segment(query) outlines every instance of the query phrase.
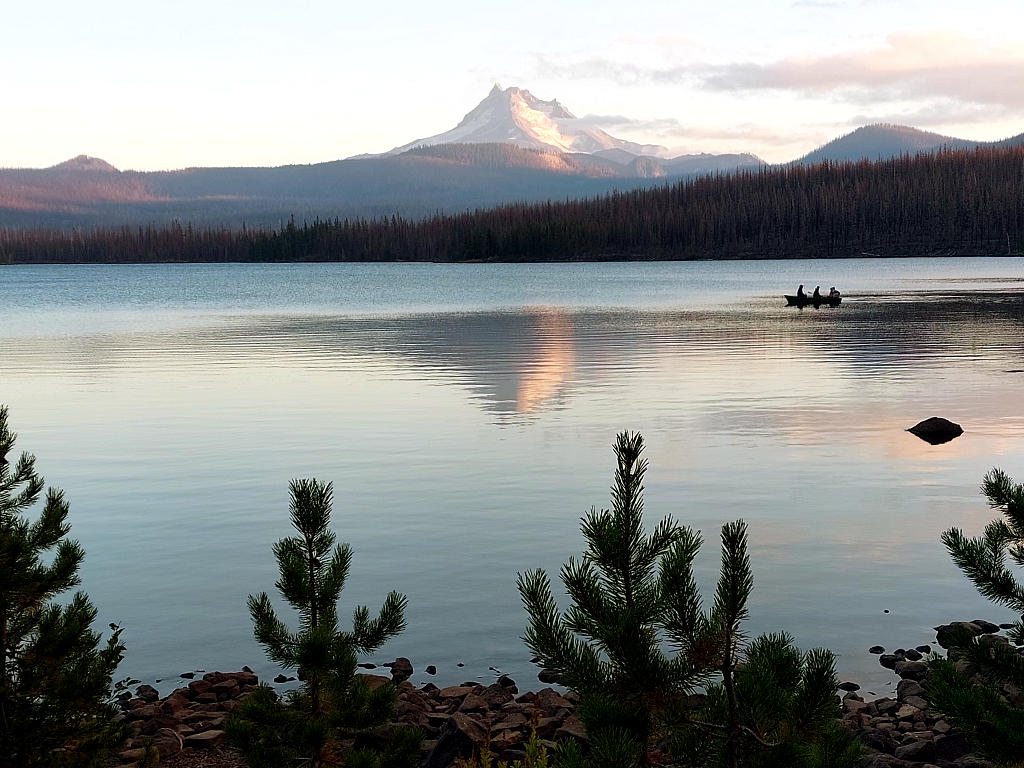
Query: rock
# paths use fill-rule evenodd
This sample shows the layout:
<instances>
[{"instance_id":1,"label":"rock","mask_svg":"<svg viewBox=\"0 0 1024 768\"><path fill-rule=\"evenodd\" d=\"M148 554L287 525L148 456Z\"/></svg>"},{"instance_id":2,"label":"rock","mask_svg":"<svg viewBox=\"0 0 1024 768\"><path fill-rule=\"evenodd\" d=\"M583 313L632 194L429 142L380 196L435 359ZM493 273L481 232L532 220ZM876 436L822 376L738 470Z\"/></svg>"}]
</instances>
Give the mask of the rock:
<instances>
[{"instance_id":1,"label":"rock","mask_svg":"<svg viewBox=\"0 0 1024 768\"><path fill-rule=\"evenodd\" d=\"M217 700L222 701L232 698L239 692L239 686L236 680L232 679L225 679L214 684L210 692L216 694Z\"/></svg>"},{"instance_id":2,"label":"rock","mask_svg":"<svg viewBox=\"0 0 1024 768\"><path fill-rule=\"evenodd\" d=\"M185 673L181 673L178 677L185 679L192 679L196 676L194 672L187 672Z\"/></svg>"},{"instance_id":3,"label":"rock","mask_svg":"<svg viewBox=\"0 0 1024 768\"><path fill-rule=\"evenodd\" d=\"M968 755L956 760L953 764L956 768L994 768L994 764L978 756L972 755Z\"/></svg>"},{"instance_id":4,"label":"rock","mask_svg":"<svg viewBox=\"0 0 1024 768\"><path fill-rule=\"evenodd\" d=\"M896 700L886 698L882 698L875 701L876 708L880 715L895 711L900 708L900 703Z\"/></svg>"},{"instance_id":5,"label":"rock","mask_svg":"<svg viewBox=\"0 0 1024 768\"><path fill-rule=\"evenodd\" d=\"M907 764L891 755L879 752L881 753L867 755L860 763L861 768L901 768Z\"/></svg>"},{"instance_id":6,"label":"rock","mask_svg":"<svg viewBox=\"0 0 1024 768\"><path fill-rule=\"evenodd\" d=\"M554 739L557 741L566 738L572 738L581 741L587 741L587 735L582 723L576 715L570 715L554 733Z\"/></svg>"},{"instance_id":7,"label":"rock","mask_svg":"<svg viewBox=\"0 0 1024 768\"><path fill-rule=\"evenodd\" d=\"M221 745L224 741L225 735L225 731L216 729L190 735L185 738L184 743L186 747L197 749L210 749Z\"/></svg>"},{"instance_id":8,"label":"rock","mask_svg":"<svg viewBox=\"0 0 1024 768\"><path fill-rule=\"evenodd\" d=\"M499 722L494 725L494 730L499 732L505 730L522 730L530 721L529 717L524 713L518 712L512 712L507 715Z\"/></svg>"},{"instance_id":9,"label":"rock","mask_svg":"<svg viewBox=\"0 0 1024 768\"><path fill-rule=\"evenodd\" d=\"M967 756L971 753L971 747L967 737L962 734L951 733L935 739L935 755L937 759L946 762L951 762Z\"/></svg>"},{"instance_id":10,"label":"rock","mask_svg":"<svg viewBox=\"0 0 1024 768\"><path fill-rule=\"evenodd\" d=\"M134 765L146 754L146 748L135 748L133 749L124 750L119 753L119 761L125 764L130 763Z\"/></svg>"},{"instance_id":11,"label":"rock","mask_svg":"<svg viewBox=\"0 0 1024 768\"><path fill-rule=\"evenodd\" d=\"M542 669L538 674L538 680L543 683L552 684L558 684L559 679L556 673L547 669Z\"/></svg>"},{"instance_id":12,"label":"rock","mask_svg":"<svg viewBox=\"0 0 1024 768\"><path fill-rule=\"evenodd\" d=\"M438 693L438 697L443 700L461 698L471 693L475 690L475 686L448 686L450 687L442 688Z\"/></svg>"},{"instance_id":13,"label":"rock","mask_svg":"<svg viewBox=\"0 0 1024 768\"><path fill-rule=\"evenodd\" d=\"M427 674L432 675L436 675L437 669L436 671L436 666L432 665L428 665L424 671Z\"/></svg>"},{"instance_id":14,"label":"rock","mask_svg":"<svg viewBox=\"0 0 1024 768\"><path fill-rule=\"evenodd\" d=\"M851 698L851 699L843 699L843 706L846 712L853 714L858 714L871 707L871 704L863 701L859 701Z\"/></svg>"},{"instance_id":15,"label":"rock","mask_svg":"<svg viewBox=\"0 0 1024 768\"><path fill-rule=\"evenodd\" d=\"M358 662L357 667L365 669L376 669L377 665L373 663L364 662L359 664Z\"/></svg>"},{"instance_id":16,"label":"rock","mask_svg":"<svg viewBox=\"0 0 1024 768\"><path fill-rule=\"evenodd\" d=\"M503 688L507 688L513 693L517 693L518 691L515 681L507 675L503 674L496 680L496 684Z\"/></svg>"},{"instance_id":17,"label":"rock","mask_svg":"<svg viewBox=\"0 0 1024 768\"><path fill-rule=\"evenodd\" d=\"M395 682L392 679L379 675L360 673L360 679L366 682L370 690L375 690L389 683Z\"/></svg>"},{"instance_id":18,"label":"rock","mask_svg":"<svg viewBox=\"0 0 1024 768\"><path fill-rule=\"evenodd\" d=\"M919 762L929 761L935 757L935 743L930 740L920 739L897 747L894 754L897 759Z\"/></svg>"},{"instance_id":19,"label":"rock","mask_svg":"<svg viewBox=\"0 0 1024 768\"><path fill-rule=\"evenodd\" d=\"M279 684L287 682L289 678L282 674L278 674L272 681Z\"/></svg>"},{"instance_id":20,"label":"rock","mask_svg":"<svg viewBox=\"0 0 1024 768\"><path fill-rule=\"evenodd\" d=\"M919 710L924 711L928 709L929 705L927 700L920 696L908 696L903 699L903 703L918 708Z\"/></svg>"},{"instance_id":21,"label":"rock","mask_svg":"<svg viewBox=\"0 0 1024 768\"><path fill-rule=\"evenodd\" d=\"M479 693L479 696L484 699L489 709L495 710L499 709L506 703L513 699L517 689L504 687L495 682Z\"/></svg>"},{"instance_id":22,"label":"rock","mask_svg":"<svg viewBox=\"0 0 1024 768\"><path fill-rule=\"evenodd\" d=\"M404 657L399 657L393 662L384 666L390 666L392 679L398 684L408 679L413 674L414 669L409 659Z\"/></svg>"},{"instance_id":23,"label":"rock","mask_svg":"<svg viewBox=\"0 0 1024 768\"><path fill-rule=\"evenodd\" d=\"M984 634L991 634L999 632L1000 628L998 625L988 621L980 619L975 619L969 622L978 626L979 626Z\"/></svg>"},{"instance_id":24,"label":"rock","mask_svg":"<svg viewBox=\"0 0 1024 768\"><path fill-rule=\"evenodd\" d=\"M469 693L462 701L457 711L466 713L473 712L485 712L489 709L487 701L482 697L473 693Z\"/></svg>"},{"instance_id":25,"label":"rock","mask_svg":"<svg viewBox=\"0 0 1024 768\"><path fill-rule=\"evenodd\" d=\"M153 703L159 700L160 698L159 692L152 686L144 684L136 688L136 696L140 699L147 703Z\"/></svg>"},{"instance_id":26,"label":"rock","mask_svg":"<svg viewBox=\"0 0 1024 768\"><path fill-rule=\"evenodd\" d=\"M895 716L898 720L911 722L916 721L918 717L923 713L919 708L904 703L895 713Z\"/></svg>"},{"instance_id":27,"label":"rock","mask_svg":"<svg viewBox=\"0 0 1024 768\"><path fill-rule=\"evenodd\" d=\"M545 711L555 711L561 709L569 710L573 708L573 703L549 687L537 691L533 701Z\"/></svg>"},{"instance_id":28,"label":"rock","mask_svg":"<svg viewBox=\"0 0 1024 768\"><path fill-rule=\"evenodd\" d=\"M921 652L920 652L915 649L909 649L904 653L906 660L916 661L921 660L922 656Z\"/></svg>"},{"instance_id":29,"label":"rock","mask_svg":"<svg viewBox=\"0 0 1024 768\"><path fill-rule=\"evenodd\" d=\"M184 737L171 728L161 728L153 737L153 745L157 750L161 759L168 758L181 752L184 746Z\"/></svg>"},{"instance_id":30,"label":"rock","mask_svg":"<svg viewBox=\"0 0 1024 768\"><path fill-rule=\"evenodd\" d=\"M895 671L901 678L919 681L925 679L928 673L928 667L926 663L922 661L898 661L895 666Z\"/></svg>"},{"instance_id":31,"label":"rock","mask_svg":"<svg viewBox=\"0 0 1024 768\"><path fill-rule=\"evenodd\" d=\"M924 688L916 681L909 679L899 681L896 689L897 699L902 702L906 697L915 696L922 696L924 693Z\"/></svg>"},{"instance_id":32,"label":"rock","mask_svg":"<svg viewBox=\"0 0 1024 768\"><path fill-rule=\"evenodd\" d=\"M852 682L843 682L838 685L838 687L840 690L852 692L860 689L859 684Z\"/></svg>"},{"instance_id":33,"label":"rock","mask_svg":"<svg viewBox=\"0 0 1024 768\"><path fill-rule=\"evenodd\" d=\"M894 654L884 654L879 657L880 666L890 669L895 669L896 663L901 659Z\"/></svg>"},{"instance_id":34,"label":"rock","mask_svg":"<svg viewBox=\"0 0 1024 768\"><path fill-rule=\"evenodd\" d=\"M948 649L952 645L983 634L982 628L978 625L972 622L967 622L959 621L944 625L935 628L938 644L943 648Z\"/></svg>"},{"instance_id":35,"label":"rock","mask_svg":"<svg viewBox=\"0 0 1024 768\"><path fill-rule=\"evenodd\" d=\"M917 651L923 654L930 654L932 649L930 645L925 644L915 647Z\"/></svg>"},{"instance_id":36,"label":"rock","mask_svg":"<svg viewBox=\"0 0 1024 768\"><path fill-rule=\"evenodd\" d=\"M882 654L885 652L885 648L881 646L877 645L871 647L868 652L872 654Z\"/></svg>"},{"instance_id":37,"label":"rock","mask_svg":"<svg viewBox=\"0 0 1024 768\"><path fill-rule=\"evenodd\" d=\"M1000 623L999 626L1000 629L1011 629L1015 627L1016 625L1012 623Z\"/></svg>"},{"instance_id":38,"label":"rock","mask_svg":"<svg viewBox=\"0 0 1024 768\"><path fill-rule=\"evenodd\" d=\"M963 430L960 425L940 417L932 417L922 421L906 430L923 440L933 445L946 443L963 434Z\"/></svg>"},{"instance_id":39,"label":"rock","mask_svg":"<svg viewBox=\"0 0 1024 768\"><path fill-rule=\"evenodd\" d=\"M449 768L457 758L470 759L476 748L487 741L487 732L483 725L462 713L455 713L444 723L439 732L437 741L423 764L423 768Z\"/></svg>"},{"instance_id":40,"label":"rock","mask_svg":"<svg viewBox=\"0 0 1024 768\"><path fill-rule=\"evenodd\" d=\"M165 699L161 705L161 708L164 713L171 714L185 710L191 703L189 699L182 695L175 693Z\"/></svg>"}]
</instances>

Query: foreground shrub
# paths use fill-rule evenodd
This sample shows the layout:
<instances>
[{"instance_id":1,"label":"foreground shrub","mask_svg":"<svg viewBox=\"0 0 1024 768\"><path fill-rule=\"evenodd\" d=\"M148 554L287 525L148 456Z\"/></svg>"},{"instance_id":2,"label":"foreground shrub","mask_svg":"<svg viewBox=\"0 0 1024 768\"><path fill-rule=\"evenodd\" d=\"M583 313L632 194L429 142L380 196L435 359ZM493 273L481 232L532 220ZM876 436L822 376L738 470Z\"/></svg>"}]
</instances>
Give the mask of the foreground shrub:
<instances>
[{"instance_id":1,"label":"foreground shrub","mask_svg":"<svg viewBox=\"0 0 1024 768\"><path fill-rule=\"evenodd\" d=\"M339 763L360 768L397 768L414 765L419 756L420 732L400 726L383 735L375 730L393 716L396 690L391 682L372 690L363 675L357 675L357 652L372 653L405 628L406 597L391 591L376 618L371 619L367 607L356 607L350 632L338 628L337 604L349 572L352 554L349 544L338 544L329 527L333 499L332 486L313 480L296 480L291 483L291 522L299 535L278 541L273 549L281 574L276 586L284 599L298 611L301 629L292 633L277 616L266 593L248 597L255 635L273 661L287 668L296 669L304 685L281 700L268 685L257 688L227 725L229 737L253 768L273 768L297 763L315 768Z\"/></svg>"},{"instance_id":2,"label":"foreground shrub","mask_svg":"<svg viewBox=\"0 0 1024 768\"><path fill-rule=\"evenodd\" d=\"M32 522L24 514L40 500L45 483L35 470L35 458L25 452L13 463L8 459L17 436L8 429L8 408L0 406L0 654L0 766L7 768L63 766L89 768L105 765L110 752L125 742L126 730L115 721L116 711L110 703L112 677L125 651L116 626L105 644L92 628L97 612L84 592L75 592L64 605L54 600L80 583L78 573L85 553L77 541L67 539L69 506L60 491L49 488L39 516Z\"/></svg>"},{"instance_id":3,"label":"foreground shrub","mask_svg":"<svg viewBox=\"0 0 1024 768\"><path fill-rule=\"evenodd\" d=\"M1024 710L1009 701L1006 694L1024 690L1024 657L1018 648L997 638L975 637L968 631L962 631L949 642L950 659L931 659L927 689L935 707L971 736L977 748L990 757L1007 765L1019 765L1024 752ZM1001 470L993 469L984 477L981 488L990 506L1002 512L1002 518L989 522L981 537L971 538L955 528L944 531L942 540L955 563L985 597L1022 615L1022 619L1006 633L1017 646L1024 641L1024 588L1007 565L1007 557L1018 567L1024 567L1024 485L1015 482ZM980 673L980 680L970 672L972 667ZM958 657L965 663L958 664L951 660Z\"/></svg>"},{"instance_id":4,"label":"foreground shrub","mask_svg":"<svg viewBox=\"0 0 1024 768\"><path fill-rule=\"evenodd\" d=\"M556 605L547 575L539 569L519 576L518 587L530 619L524 639L542 666L580 695L579 714L589 736L589 752L563 741L555 765L621 768L651 765L652 755L669 748L695 765L749 766L766 754L786 755L790 766L834 738L843 759L821 765L854 765L859 751L833 728L839 713L833 658L829 651L814 651L802 658L785 636L760 638L744 653L742 628L753 583L747 552L746 526L741 520L722 526L721 572L712 606L706 613L693 574L693 563L702 543L699 534L666 516L648 536L643 525L643 478L647 468L641 435L621 433L615 442L616 468L611 510L591 510L581 522L588 549L579 560L571 558L560 573L571 603L563 615ZM782 710L769 716L760 711L766 701L786 704ZM693 695L699 686L707 688L707 698Z\"/></svg>"}]
</instances>

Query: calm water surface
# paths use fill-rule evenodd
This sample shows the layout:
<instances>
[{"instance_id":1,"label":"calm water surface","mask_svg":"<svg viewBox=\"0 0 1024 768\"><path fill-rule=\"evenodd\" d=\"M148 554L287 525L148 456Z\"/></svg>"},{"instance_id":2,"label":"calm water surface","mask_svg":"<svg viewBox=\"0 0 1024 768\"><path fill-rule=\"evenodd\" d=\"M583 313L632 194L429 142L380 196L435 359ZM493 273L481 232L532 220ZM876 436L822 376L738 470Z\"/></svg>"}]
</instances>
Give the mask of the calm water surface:
<instances>
[{"instance_id":1,"label":"calm water surface","mask_svg":"<svg viewBox=\"0 0 1024 768\"><path fill-rule=\"evenodd\" d=\"M67 491L74 534L87 549L83 583L106 621L122 623L129 651L121 671L149 681L196 669L235 669L246 663L262 674L275 673L252 638L245 596L272 588L277 574L270 545L289 533L287 485L293 477L313 476L335 482L335 528L356 552L343 607L380 603L392 587L409 595L408 630L371 661L408 655L418 669L435 664L439 683L492 678L498 668L528 687L537 683L520 637L526 620L514 587L516 571L542 566L552 572L582 547L578 518L592 506L607 506L616 431L640 430L648 443L647 516L652 523L668 513L704 532L699 574L710 595L718 564L717 539L720 523L740 517L749 521L755 587L749 631L789 630L803 647L827 645L838 653L840 672L881 695L896 681L865 649L877 643L891 648L931 641L933 625L959 618L1009 619L976 595L938 543L941 531L955 524L976 533L992 515L977 490L983 472L996 465L1024 479L1024 259L557 265L207 265L0 267L0 402L9 403L19 449L34 451L49 482ZM838 285L847 298L839 309L786 308L780 296L800 284ZM963 423L966 433L949 444L930 447L903 429L932 414Z\"/></svg>"}]
</instances>

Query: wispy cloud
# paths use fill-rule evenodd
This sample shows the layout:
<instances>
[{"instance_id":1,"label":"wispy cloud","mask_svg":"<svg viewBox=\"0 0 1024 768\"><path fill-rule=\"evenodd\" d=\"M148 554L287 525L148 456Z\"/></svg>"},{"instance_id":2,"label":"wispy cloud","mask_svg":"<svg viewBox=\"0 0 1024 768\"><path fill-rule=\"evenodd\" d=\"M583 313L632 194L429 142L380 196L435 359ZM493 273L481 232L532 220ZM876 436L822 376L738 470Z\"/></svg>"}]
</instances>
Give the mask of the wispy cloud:
<instances>
[{"instance_id":1,"label":"wispy cloud","mask_svg":"<svg viewBox=\"0 0 1024 768\"><path fill-rule=\"evenodd\" d=\"M569 63L540 58L538 62L545 72L561 77L604 79L627 85L640 83L682 84L716 92L747 92L768 91L789 92L813 98L828 96L859 104L929 99L944 99L963 103L1001 107L1024 113L1024 51L1017 46L999 45L951 33L905 33L891 35L883 46L873 49L827 55L791 57L768 62L699 63L664 67L649 67L597 57Z\"/></svg>"},{"instance_id":2,"label":"wispy cloud","mask_svg":"<svg viewBox=\"0 0 1024 768\"><path fill-rule=\"evenodd\" d=\"M849 125L856 126L875 123L889 123L922 127L977 124L986 124L1006 118L1011 119L1019 112L1005 105L987 105L966 103L945 99L940 99L914 108L897 110L881 109L864 111L853 115L846 121Z\"/></svg>"},{"instance_id":3,"label":"wispy cloud","mask_svg":"<svg viewBox=\"0 0 1024 768\"><path fill-rule=\"evenodd\" d=\"M686 124L674 118L635 119L620 115L587 114L578 119L581 123L606 130L612 133L625 131L655 136L664 141L689 142L710 140L725 142L746 142L777 146L786 146L803 139L817 138L817 134L804 134L792 131L780 132L752 123L724 126L703 126Z\"/></svg>"}]
</instances>

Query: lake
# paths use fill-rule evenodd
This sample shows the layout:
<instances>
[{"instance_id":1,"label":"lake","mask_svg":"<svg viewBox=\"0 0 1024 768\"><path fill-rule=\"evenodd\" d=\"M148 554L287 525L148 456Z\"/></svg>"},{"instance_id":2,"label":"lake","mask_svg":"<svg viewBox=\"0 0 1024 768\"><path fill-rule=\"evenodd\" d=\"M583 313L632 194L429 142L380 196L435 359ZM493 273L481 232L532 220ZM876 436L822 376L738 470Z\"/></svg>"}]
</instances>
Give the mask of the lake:
<instances>
[{"instance_id":1,"label":"lake","mask_svg":"<svg viewBox=\"0 0 1024 768\"><path fill-rule=\"evenodd\" d=\"M355 603L378 607L390 588L409 595L408 630L368 661L410 657L416 683L492 679L499 669L527 689L540 685L520 637L527 621L515 588L516 572L542 566L555 578L562 562L583 549L578 520L592 506L607 506L614 465L611 443L620 429L641 431L647 443L646 515L651 524L668 514L704 533L698 573L709 603L717 574L719 525L740 517L748 522L755 586L748 632L788 630L803 648L826 646L837 652L840 675L883 695L897 680L866 651L871 645L908 647L933 640L932 626L956 619L1010 620L1009 614L983 600L950 561L938 538L951 525L977 533L993 515L977 489L984 473L995 465L1024 480L1024 259L973 259L507 265L392 264L13 266L0 267L0 401L9 404L18 448L37 454L39 470L70 499L72 534L86 549L82 583L106 622L122 623L128 650L121 672L170 688L181 671L252 668L262 676L277 674L252 637L246 595L275 589L274 541L289 534L288 481L311 476L335 483L334 529L356 552L341 611L346 622ZM933 414L960 422L964 436L934 447L903 430ZM840 308L789 308L781 298L801 284L844 291Z\"/></svg>"}]
</instances>

